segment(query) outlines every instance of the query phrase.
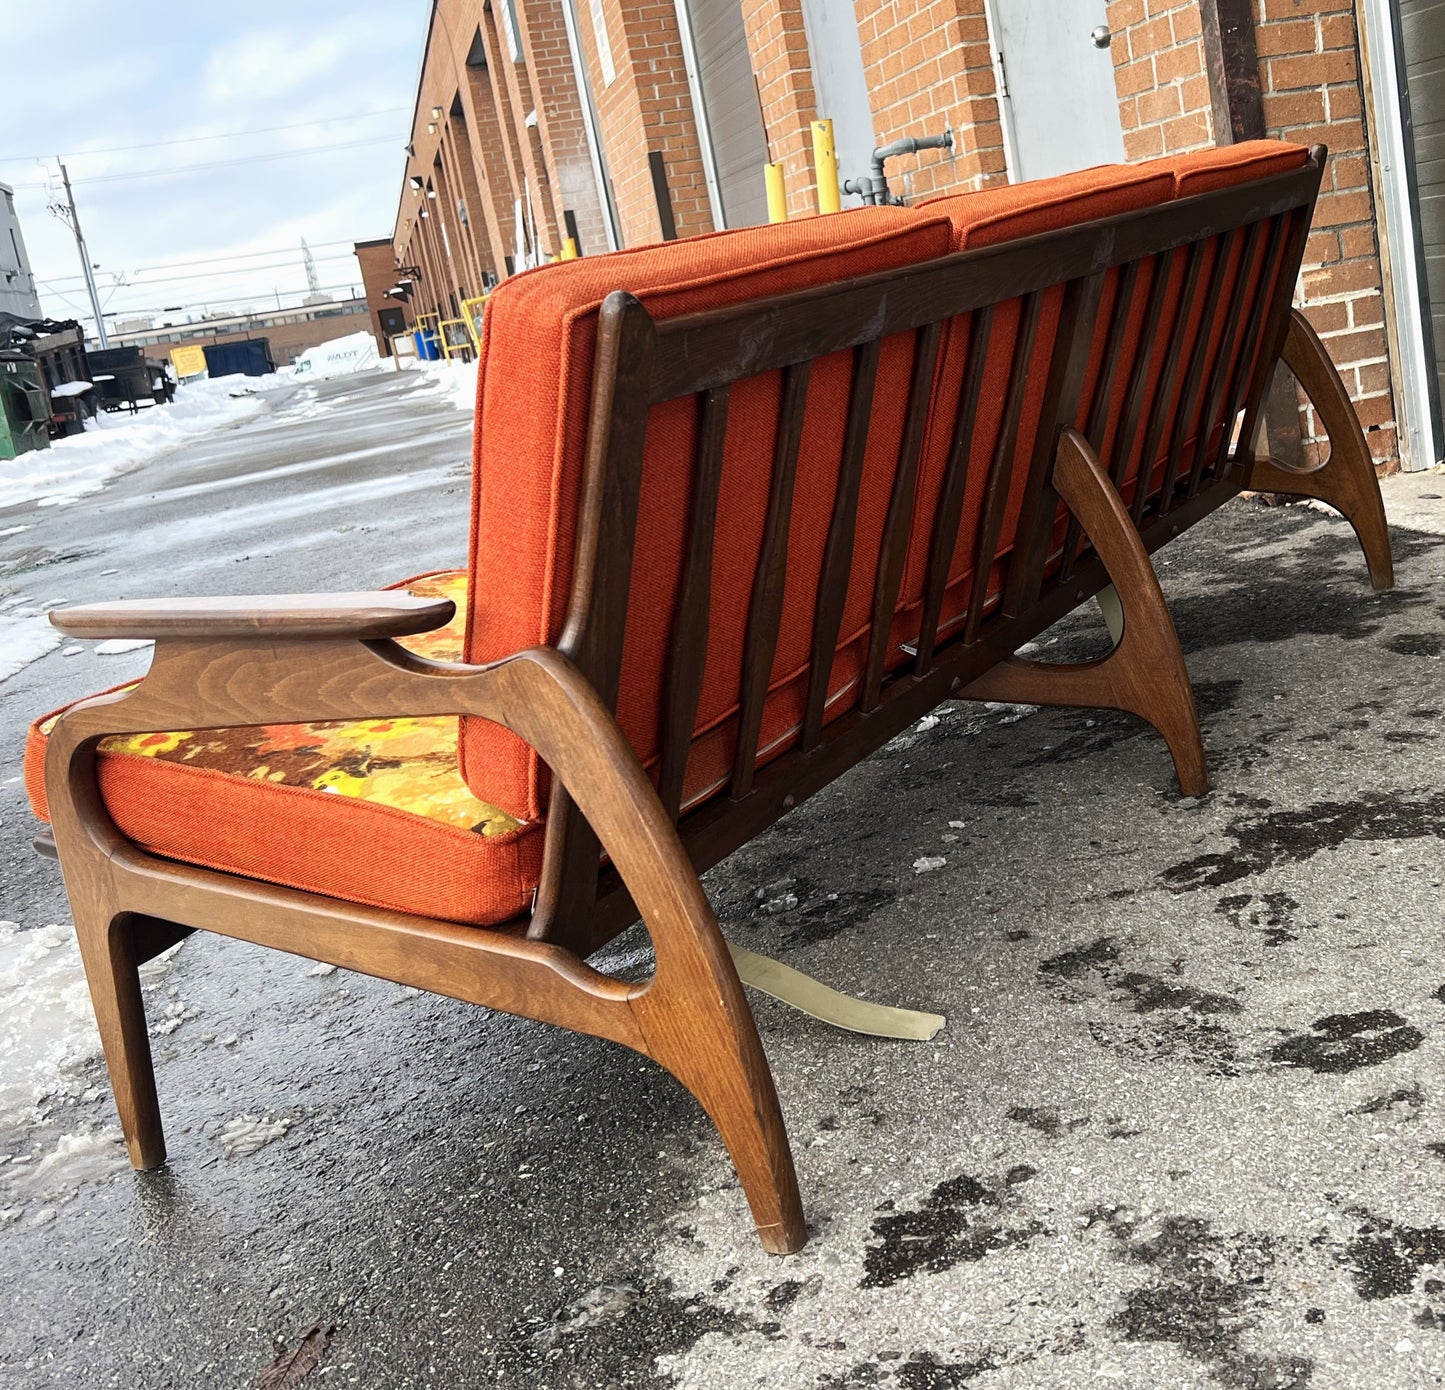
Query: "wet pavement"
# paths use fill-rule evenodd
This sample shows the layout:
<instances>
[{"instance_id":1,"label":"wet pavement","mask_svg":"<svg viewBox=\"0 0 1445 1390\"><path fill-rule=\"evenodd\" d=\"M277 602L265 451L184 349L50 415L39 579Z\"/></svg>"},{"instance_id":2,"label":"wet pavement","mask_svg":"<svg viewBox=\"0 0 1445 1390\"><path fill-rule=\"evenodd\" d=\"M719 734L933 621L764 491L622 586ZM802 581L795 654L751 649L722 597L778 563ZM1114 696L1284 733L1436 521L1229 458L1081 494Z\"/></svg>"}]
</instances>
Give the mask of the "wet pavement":
<instances>
[{"instance_id":1,"label":"wet pavement","mask_svg":"<svg viewBox=\"0 0 1445 1390\"><path fill-rule=\"evenodd\" d=\"M102 1070L74 1019L84 1017L56 866L29 853L32 825L16 775L24 724L39 712L142 671L145 653L48 655L0 685L0 919L0 988L30 978L60 1041L24 1054L25 1080L50 1092L35 1106L18 1104L13 1069L0 1087L0 1381L8 1387L243 1387L314 1324L336 1329L312 1382L370 1387L718 1387L1048 1390L1082 1387L1367 1390L1445 1385L1445 969L1439 948L1445 858L1445 476L1392 481L1398 589L1373 595L1348 527L1318 510L1234 504L1163 551L1159 567L1196 685L1215 790L1197 802L1179 798L1158 736L1125 715L946 705L708 877L727 934L848 990L949 1015L931 1044L880 1042L836 1033L760 996L753 1001L791 1131L812 1234L800 1256L764 1256L717 1137L680 1085L623 1049L213 937L197 936L150 969L147 989L171 1162L146 1176L124 1166ZM274 395L262 417L192 444L68 508L1 513L0 579L0 606L122 595L352 589L461 561L466 531L468 419L410 377L375 376ZM1046 657L1098 651L1103 627L1080 614L1047 635ZM646 940L629 934L600 963L619 972L646 969Z\"/></svg>"}]
</instances>

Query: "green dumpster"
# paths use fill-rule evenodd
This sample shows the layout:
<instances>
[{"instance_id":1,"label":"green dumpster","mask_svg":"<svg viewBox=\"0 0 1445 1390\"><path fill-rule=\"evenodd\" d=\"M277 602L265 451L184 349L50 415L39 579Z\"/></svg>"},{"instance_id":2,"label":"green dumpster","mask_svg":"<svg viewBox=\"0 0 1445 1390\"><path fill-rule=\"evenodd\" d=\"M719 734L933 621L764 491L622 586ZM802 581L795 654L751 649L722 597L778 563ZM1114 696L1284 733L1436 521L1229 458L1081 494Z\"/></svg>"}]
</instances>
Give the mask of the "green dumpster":
<instances>
[{"instance_id":1,"label":"green dumpster","mask_svg":"<svg viewBox=\"0 0 1445 1390\"><path fill-rule=\"evenodd\" d=\"M41 384L37 366L29 357L15 351L0 351L0 460L12 459L21 453L49 447L48 425L49 413L45 392Z\"/></svg>"}]
</instances>

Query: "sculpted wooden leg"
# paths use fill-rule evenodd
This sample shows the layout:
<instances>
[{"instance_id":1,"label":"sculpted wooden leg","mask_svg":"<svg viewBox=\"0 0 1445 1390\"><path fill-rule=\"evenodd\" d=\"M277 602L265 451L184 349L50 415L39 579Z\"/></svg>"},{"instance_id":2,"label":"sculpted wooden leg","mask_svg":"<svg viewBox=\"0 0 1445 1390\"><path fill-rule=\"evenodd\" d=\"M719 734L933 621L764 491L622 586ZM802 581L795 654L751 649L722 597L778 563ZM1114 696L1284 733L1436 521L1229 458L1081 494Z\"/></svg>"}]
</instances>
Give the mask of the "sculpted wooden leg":
<instances>
[{"instance_id":1,"label":"sculpted wooden leg","mask_svg":"<svg viewBox=\"0 0 1445 1390\"><path fill-rule=\"evenodd\" d=\"M631 1005L647 1041L647 1053L684 1084L711 1118L734 1164L764 1248L774 1254L794 1253L806 1242L806 1229L792 1156L774 1084L750 1011L734 974L731 982L718 980L721 989L709 992L699 981L688 991L666 988L662 962L652 990Z\"/></svg>"},{"instance_id":2,"label":"sculpted wooden leg","mask_svg":"<svg viewBox=\"0 0 1445 1390\"><path fill-rule=\"evenodd\" d=\"M155 1168L165 1161L166 1154L133 935L126 921L103 907L89 908L73 902L77 938L129 1158L135 1169Z\"/></svg>"},{"instance_id":3,"label":"sculpted wooden leg","mask_svg":"<svg viewBox=\"0 0 1445 1390\"><path fill-rule=\"evenodd\" d=\"M1165 600L1141 540L1106 473L1087 441L1074 429L1061 434L1054 474L1054 487L1081 524L1108 571L1122 615L1122 631L1111 654L1101 660L1071 664L1052 664L1011 657L981 675L962 691L961 698L995 701L1120 709L1146 719L1165 737L1184 796L1198 796L1209 789L1203 746L1188 674Z\"/></svg>"},{"instance_id":4,"label":"sculpted wooden leg","mask_svg":"<svg viewBox=\"0 0 1445 1390\"><path fill-rule=\"evenodd\" d=\"M513 687L505 697L509 726L524 736L561 778L629 888L654 945L657 969L648 985L627 1001L641 1037L639 1047L686 1085L714 1123L734 1163L764 1248L781 1255L801 1249L807 1233L790 1148L771 1073L735 967L706 895L657 794L614 721L593 692L558 655L530 652L496 672L497 684Z\"/></svg>"},{"instance_id":5,"label":"sculpted wooden leg","mask_svg":"<svg viewBox=\"0 0 1445 1390\"><path fill-rule=\"evenodd\" d=\"M1383 590L1393 587L1393 567L1386 519L1379 484L1367 442L1343 384L1322 342L1300 311L1293 310L1282 359L1307 394L1329 439L1330 453L1325 463L1311 470L1288 469L1269 457L1255 459L1247 466L1245 487L1251 490L1319 499L1341 513L1351 524L1362 546L1374 589Z\"/></svg>"}]
</instances>

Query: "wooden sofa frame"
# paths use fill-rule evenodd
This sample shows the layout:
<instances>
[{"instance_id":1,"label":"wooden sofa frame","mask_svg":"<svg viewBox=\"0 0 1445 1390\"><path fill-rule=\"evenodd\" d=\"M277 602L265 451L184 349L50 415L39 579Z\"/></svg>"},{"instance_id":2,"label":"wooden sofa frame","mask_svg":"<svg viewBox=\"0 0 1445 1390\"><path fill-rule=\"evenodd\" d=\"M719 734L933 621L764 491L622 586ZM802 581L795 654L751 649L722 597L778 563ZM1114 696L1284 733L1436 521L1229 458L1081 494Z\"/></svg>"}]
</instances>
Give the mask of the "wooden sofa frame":
<instances>
[{"instance_id":1,"label":"wooden sofa frame","mask_svg":"<svg viewBox=\"0 0 1445 1390\"><path fill-rule=\"evenodd\" d=\"M154 637L154 662L141 685L75 705L50 733L45 772L53 830L130 1157L138 1169L162 1163L165 1152L137 966L193 929L206 929L619 1042L652 1058L682 1081L712 1118L733 1160L766 1249L790 1253L805 1241L804 1217L778 1099L748 1005L698 876L950 696L1122 708L1162 731L1186 795L1208 787L1188 673L1147 554L1246 487L1319 497L1344 513L1360 537L1376 587L1392 582L1388 539L1371 457L1338 375L1308 324L1289 306L1324 162L1319 148L1301 170L1040 236L754 304L654 323L637 299L618 292L602 308L573 589L561 641L481 668L426 661L393 640L445 624L453 605L399 593L115 603L51 614L71 638ZM97 745L103 737L140 731L468 714L500 723L531 744L554 773L540 886L531 917L491 930L370 908L156 858L121 836L97 790ZM1121 304L1131 300L1143 261L1182 248L1187 259L1180 319L1200 297L1213 313L1219 274L1201 275L1200 245L1211 235L1242 239L1281 266L1276 293L1220 306L1226 339L1245 343L1232 377L1167 323L1156 291L1145 310L1146 344L1168 343L1158 401L1206 402L1243 417L1239 446L1171 443L1162 489L1139 488L1129 509L1095 446L1114 371L1105 365L1081 431L1074 428L1105 273L1121 266ZM737 753L728 790L679 818L684 769L704 670L713 535L730 386L745 376L783 372L766 528L749 611ZM988 473L974 582L963 621L939 640L945 584L959 526L984 351L972 350L930 550L920 630L909 667L888 672L890 628L900 584L930 394L945 320L969 311L973 348L983 348L996 304L1021 296L1024 305L1001 436ZM648 407L686 394L698 397L700 416L688 553L667 681L660 773L650 781L610 713L617 694ZM841 471L819 583L806 711L796 746L757 769L756 750L781 613L792 491L811 361L856 348ZM859 708L825 723L828 672L840 629L880 341L913 329L920 338L883 542ZM985 588L1009 490L1028 359L1045 291L1062 283L1063 301L1018 533L1000 603L989 605ZM1332 443L1328 463L1304 475L1252 454L1265 383L1281 357L1308 393ZM1015 649L1112 582L1124 612L1123 638L1104 660L1067 667L1020 661ZM655 947L656 971L646 983L618 982L584 960L641 915ZM1141 367L1128 384L1122 439L1144 432L1146 460L1160 456L1164 411L1145 412ZM1061 564L1048 565L1060 499L1072 517ZM1127 310L1114 313L1105 364L1115 361Z\"/></svg>"}]
</instances>

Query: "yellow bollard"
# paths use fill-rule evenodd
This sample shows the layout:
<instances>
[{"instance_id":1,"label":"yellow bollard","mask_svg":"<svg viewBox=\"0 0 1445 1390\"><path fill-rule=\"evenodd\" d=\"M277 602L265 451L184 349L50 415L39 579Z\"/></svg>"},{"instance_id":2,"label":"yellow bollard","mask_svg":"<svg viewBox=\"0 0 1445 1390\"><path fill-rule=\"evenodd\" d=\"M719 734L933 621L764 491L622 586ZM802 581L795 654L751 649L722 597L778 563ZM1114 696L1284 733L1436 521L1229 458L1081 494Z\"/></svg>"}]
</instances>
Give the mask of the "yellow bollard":
<instances>
[{"instance_id":1,"label":"yellow bollard","mask_svg":"<svg viewBox=\"0 0 1445 1390\"><path fill-rule=\"evenodd\" d=\"M570 260L580 258L576 241L571 236L565 239L558 259L565 260Z\"/></svg>"},{"instance_id":2,"label":"yellow bollard","mask_svg":"<svg viewBox=\"0 0 1445 1390\"><path fill-rule=\"evenodd\" d=\"M787 222L788 217L783 163L768 163L764 167L769 223Z\"/></svg>"},{"instance_id":3,"label":"yellow bollard","mask_svg":"<svg viewBox=\"0 0 1445 1390\"><path fill-rule=\"evenodd\" d=\"M819 214L839 212L841 205L837 161L831 120L825 119L812 122L815 173L817 181L817 202Z\"/></svg>"}]
</instances>

